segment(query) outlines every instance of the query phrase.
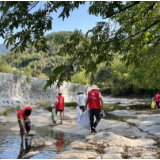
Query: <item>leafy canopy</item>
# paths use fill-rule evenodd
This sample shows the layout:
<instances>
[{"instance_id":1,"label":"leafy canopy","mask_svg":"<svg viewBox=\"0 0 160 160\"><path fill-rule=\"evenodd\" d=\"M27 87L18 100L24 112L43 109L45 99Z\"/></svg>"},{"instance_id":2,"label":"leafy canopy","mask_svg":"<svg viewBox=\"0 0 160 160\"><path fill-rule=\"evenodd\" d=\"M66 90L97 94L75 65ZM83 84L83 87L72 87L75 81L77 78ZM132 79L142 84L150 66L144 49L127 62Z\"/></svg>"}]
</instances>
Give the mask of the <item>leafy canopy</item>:
<instances>
[{"instance_id":1,"label":"leafy canopy","mask_svg":"<svg viewBox=\"0 0 160 160\"><path fill-rule=\"evenodd\" d=\"M69 60L65 63L61 64L53 70L46 86L47 87L56 82L59 87L64 80L69 81L71 80L71 75L72 67L77 65L86 70L86 74L96 72L99 64L105 62L108 66L114 59L115 53L124 54L122 60L128 63L128 65L134 63L136 66L141 65L139 58L144 56L149 46L154 46L156 47L160 40L160 21L159 12L160 2L158 1L129 1L125 2L117 1L90 1L88 10L90 15L100 15L107 22L97 22L97 25L91 29L86 33L86 37L84 37L81 31L76 30L70 38L60 38L55 40L57 44L62 45L62 47L58 53L60 56L69 55ZM40 2L36 1L21 1L17 2L11 1L0 1L0 10L2 14L0 18L0 36L4 37L6 46L13 45L16 52L19 50L24 51L28 44L33 45L39 50L46 51L48 48L44 37L44 33L52 28L52 18L49 13L56 12L61 7L61 12L58 18L69 18L70 12L77 8L81 5L87 3L84 1L47 1L43 7L32 13L31 10ZM18 27L21 27L21 31L13 33L14 28L18 29Z\"/></svg>"}]
</instances>

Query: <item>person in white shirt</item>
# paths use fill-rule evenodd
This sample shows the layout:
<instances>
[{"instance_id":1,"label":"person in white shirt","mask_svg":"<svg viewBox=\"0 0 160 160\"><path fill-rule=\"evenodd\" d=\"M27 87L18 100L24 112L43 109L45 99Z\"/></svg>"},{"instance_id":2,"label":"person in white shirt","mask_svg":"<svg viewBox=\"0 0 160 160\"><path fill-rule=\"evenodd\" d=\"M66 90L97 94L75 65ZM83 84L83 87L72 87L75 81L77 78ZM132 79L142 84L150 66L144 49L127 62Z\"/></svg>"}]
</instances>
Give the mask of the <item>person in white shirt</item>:
<instances>
[{"instance_id":1,"label":"person in white shirt","mask_svg":"<svg viewBox=\"0 0 160 160\"><path fill-rule=\"evenodd\" d=\"M80 108L82 112L82 114L85 110L84 105L85 107L86 97L83 93L82 91L79 91L77 95L77 103Z\"/></svg>"}]
</instances>

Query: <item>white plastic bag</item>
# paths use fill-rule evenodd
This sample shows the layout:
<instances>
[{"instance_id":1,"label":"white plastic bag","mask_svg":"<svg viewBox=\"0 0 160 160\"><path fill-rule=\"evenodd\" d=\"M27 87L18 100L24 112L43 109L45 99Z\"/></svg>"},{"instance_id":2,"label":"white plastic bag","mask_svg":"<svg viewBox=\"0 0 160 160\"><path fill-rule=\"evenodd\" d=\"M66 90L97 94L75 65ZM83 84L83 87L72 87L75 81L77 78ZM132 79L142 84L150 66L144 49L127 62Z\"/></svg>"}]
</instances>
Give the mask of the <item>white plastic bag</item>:
<instances>
[{"instance_id":1,"label":"white plastic bag","mask_svg":"<svg viewBox=\"0 0 160 160\"><path fill-rule=\"evenodd\" d=\"M77 113L77 120L81 117L82 113L82 111L81 111L79 106L76 107Z\"/></svg>"},{"instance_id":2,"label":"white plastic bag","mask_svg":"<svg viewBox=\"0 0 160 160\"><path fill-rule=\"evenodd\" d=\"M81 116L76 122L80 125L84 127L89 130L90 130L90 122L89 115L89 111L87 108L82 114Z\"/></svg>"}]
</instances>

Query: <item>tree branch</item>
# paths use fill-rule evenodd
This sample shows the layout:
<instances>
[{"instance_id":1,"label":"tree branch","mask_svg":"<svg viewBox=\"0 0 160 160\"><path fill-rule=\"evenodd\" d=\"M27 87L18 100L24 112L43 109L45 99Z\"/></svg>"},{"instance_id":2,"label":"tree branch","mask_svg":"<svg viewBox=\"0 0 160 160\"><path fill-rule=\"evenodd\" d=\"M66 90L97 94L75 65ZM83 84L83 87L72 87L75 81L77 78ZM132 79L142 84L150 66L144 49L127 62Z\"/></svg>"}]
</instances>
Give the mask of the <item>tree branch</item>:
<instances>
[{"instance_id":1,"label":"tree branch","mask_svg":"<svg viewBox=\"0 0 160 160\"><path fill-rule=\"evenodd\" d=\"M160 20L158 20L156 21L150 25L150 26L146 28L141 31L138 32L133 35L130 36L122 41L122 42L136 36L137 35L143 32L143 33L153 26L160 22ZM120 41L120 43L121 43L121 42Z\"/></svg>"},{"instance_id":2,"label":"tree branch","mask_svg":"<svg viewBox=\"0 0 160 160\"><path fill-rule=\"evenodd\" d=\"M127 7L126 7L119 11L115 12L112 14L106 17L101 18L104 19L109 18L116 14L120 13L126 10L127 9L128 9L134 6L135 5L136 5L142 1L136 1L135 3Z\"/></svg>"},{"instance_id":3,"label":"tree branch","mask_svg":"<svg viewBox=\"0 0 160 160\"><path fill-rule=\"evenodd\" d=\"M34 6L30 6L32 7L28 10L28 12L32 10L39 2L38 0L37 2L34 2L36 3L32 5Z\"/></svg>"}]
</instances>

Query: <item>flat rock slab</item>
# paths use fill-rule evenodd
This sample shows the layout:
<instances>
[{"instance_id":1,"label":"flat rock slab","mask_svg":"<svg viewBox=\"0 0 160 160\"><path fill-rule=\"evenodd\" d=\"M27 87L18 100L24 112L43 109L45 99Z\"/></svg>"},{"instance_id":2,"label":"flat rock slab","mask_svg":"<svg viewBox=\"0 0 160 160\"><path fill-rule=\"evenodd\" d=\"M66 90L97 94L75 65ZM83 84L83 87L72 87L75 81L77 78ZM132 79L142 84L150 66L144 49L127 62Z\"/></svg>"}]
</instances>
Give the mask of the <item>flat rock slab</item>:
<instances>
[{"instance_id":1,"label":"flat rock slab","mask_svg":"<svg viewBox=\"0 0 160 160\"><path fill-rule=\"evenodd\" d=\"M80 150L70 150L68 151L64 151L63 153L59 154L56 155L51 157L50 159L97 159L95 158L99 156L100 155L93 151L86 151L82 150L84 151Z\"/></svg>"},{"instance_id":2,"label":"flat rock slab","mask_svg":"<svg viewBox=\"0 0 160 160\"><path fill-rule=\"evenodd\" d=\"M131 139L121 136L115 134L111 132L101 132L99 133L94 134L90 135L88 135L84 138L86 139L88 143L105 143L110 145L111 146L124 146L137 147L139 146L149 148L155 148L154 144L156 144L154 140L150 139Z\"/></svg>"},{"instance_id":3,"label":"flat rock slab","mask_svg":"<svg viewBox=\"0 0 160 160\"><path fill-rule=\"evenodd\" d=\"M136 117L137 116L134 111L122 110L116 110L108 112L109 113L119 117Z\"/></svg>"}]
</instances>

